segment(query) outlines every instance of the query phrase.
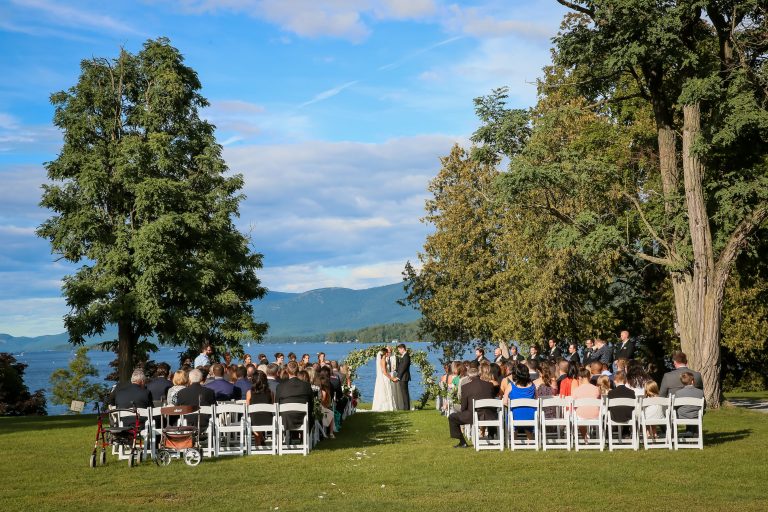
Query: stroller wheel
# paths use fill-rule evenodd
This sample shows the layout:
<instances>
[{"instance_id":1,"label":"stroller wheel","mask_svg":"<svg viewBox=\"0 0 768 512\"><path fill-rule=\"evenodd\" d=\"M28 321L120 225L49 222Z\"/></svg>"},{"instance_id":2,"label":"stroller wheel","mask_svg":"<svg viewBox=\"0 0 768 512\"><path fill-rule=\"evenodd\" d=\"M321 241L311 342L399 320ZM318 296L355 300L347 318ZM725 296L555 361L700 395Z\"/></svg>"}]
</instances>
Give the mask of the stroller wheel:
<instances>
[{"instance_id":1,"label":"stroller wheel","mask_svg":"<svg viewBox=\"0 0 768 512\"><path fill-rule=\"evenodd\" d=\"M105 465L106 463L106 451L102 449L99 456L99 462L101 465Z\"/></svg>"},{"instance_id":2,"label":"stroller wheel","mask_svg":"<svg viewBox=\"0 0 768 512\"><path fill-rule=\"evenodd\" d=\"M192 466L197 466L200 462L202 457L201 456L200 451L194 448L190 448L184 451L184 460L187 465Z\"/></svg>"},{"instance_id":3,"label":"stroller wheel","mask_svg":"<svg viewBox=\"0 0 768 512\"><path fill-rule=\"evenodd\" d=\"M96 467L96 453L92 453L89 459L89 467L94 468Z\"/></svg>"},{"instance_id":4,"label":"stroller wheel","mask_svg":"<svg viewBox=\"0 0 768 512\"><path fill-rule=\"evenodd\" d=\"M166 450L159 450L156 457L155 461L157 465L162 466L166 466L170 464L171 460L171 453Z\"/></svg>"}]
</instances>

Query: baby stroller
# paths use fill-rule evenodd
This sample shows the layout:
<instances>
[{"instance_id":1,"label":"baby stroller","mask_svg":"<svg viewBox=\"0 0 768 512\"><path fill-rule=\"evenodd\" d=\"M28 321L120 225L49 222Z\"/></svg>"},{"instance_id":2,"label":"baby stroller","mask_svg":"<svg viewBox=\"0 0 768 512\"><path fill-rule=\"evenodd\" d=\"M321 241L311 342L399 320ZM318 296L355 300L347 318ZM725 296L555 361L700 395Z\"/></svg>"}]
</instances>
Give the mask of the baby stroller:
<instances>
[{"instance_id":1,"label":"baby stroller","mask_svg":"<svg viewBox=\"0 0 768 512\"><path fill-rule=\"evenodd\" d=\"M200 409L196 406L168 406L160 409L160 424L161 436L155 461L159 465L168 466L173 458L182 458L188 466L197 466L203 457L199 445L200 435L200 414L196 414L196 426L183 425L185 416L195 413ZM172 424L172 418L176 420L176 425Z\"/></svg>"},{"instance_id":2,"label":"baby stroller","mask_svg":"<svg viewBox=\"0 0 768 512\"><path fill-rule=\"evenodd\" d=\"M89 466L93 468L97 466L97 451L98 453L98 464L106 465L106 449L111 446L117 449L120 454L127 450L129 468L143 461L143 439L140 435L141 429L141 421L136 409L119 409L103 410L97 409L97 432L94 447L89 460Z\"/></svg>"}]
</instances>

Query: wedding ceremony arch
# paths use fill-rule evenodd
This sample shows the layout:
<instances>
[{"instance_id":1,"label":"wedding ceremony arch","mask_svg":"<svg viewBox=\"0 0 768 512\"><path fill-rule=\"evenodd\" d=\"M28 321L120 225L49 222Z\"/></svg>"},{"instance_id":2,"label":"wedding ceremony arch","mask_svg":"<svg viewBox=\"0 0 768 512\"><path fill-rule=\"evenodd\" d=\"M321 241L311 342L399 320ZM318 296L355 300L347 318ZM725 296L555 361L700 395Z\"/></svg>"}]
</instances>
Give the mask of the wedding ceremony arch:
<instances>
[{"instance_id":1,"label":"wedding ceremony arch","mask_svg":"<svg viewBox=\"0 0 768 512\"><path fill-rule=\"evenodd\" d=\"M427 352L422 350L413 350L408 348L412 363L419 368L421 375L420 383L423 390L421 397L419 398L417 408L422 410L429 399L437 396L438 388L434 375L435 371L431 363L428 361ZM377 344L361 349L351 350L343 362L349 367L350 377L354 383L357 369L361 367L376 357L376 354L389 345L385 344Z\"/></svg>"}]
</instances>

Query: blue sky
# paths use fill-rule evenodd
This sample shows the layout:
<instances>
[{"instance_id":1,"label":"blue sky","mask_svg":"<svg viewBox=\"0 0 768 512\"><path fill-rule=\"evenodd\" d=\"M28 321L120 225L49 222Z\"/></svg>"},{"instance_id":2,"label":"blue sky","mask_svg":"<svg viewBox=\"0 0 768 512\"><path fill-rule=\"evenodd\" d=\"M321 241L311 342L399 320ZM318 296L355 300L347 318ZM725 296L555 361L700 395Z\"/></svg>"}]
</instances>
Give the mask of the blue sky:
<instances>
[{"instance_id":1,"label":"blue sky","mask_svg":"<svg viewBox=\"0 0 768 512\"><path fill-rule=\"evenodd\" d=\"M75 267L52 257L47 241L35 238L34 230L50 213L38 207L41 184L45 182L44 162L55 158L62 139L53 125L49 94L75 84L81 58L116 56L121 46L135 53L147 38L168 36L200 76L204 94L212 103L203 115L215 124L230 170L245 175L245 199L237 226L251 235L255 249L265 255L261 279L269 289L294 292L329 286L364 288L398 281L405 261L415 260L429 227L420 224L427 184L454 143L465 144L477 125L471 99L502 85L510 86L510 105L523 108L535 103L535 81L550 58L550 38L556 33L564 11L554 0L447 2L432 0L160 0L99 2L42 0L3 0L0 4L0 172L0 331L16 335L35 335L61 332L66 305L60 294L61 278Z\"/></svg>"}]
</instances>

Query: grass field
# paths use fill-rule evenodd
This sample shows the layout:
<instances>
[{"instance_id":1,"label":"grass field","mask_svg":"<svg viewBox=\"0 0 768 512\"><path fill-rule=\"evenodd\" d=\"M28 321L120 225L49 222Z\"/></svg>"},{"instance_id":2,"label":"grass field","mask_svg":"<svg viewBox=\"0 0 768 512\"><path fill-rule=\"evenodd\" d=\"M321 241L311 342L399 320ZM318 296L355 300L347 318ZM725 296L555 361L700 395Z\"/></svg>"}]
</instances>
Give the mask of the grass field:
<instances>
[{"instance_id":1,"label":"grass field","mask_svg":"<svg viewBox=\"0 0 768 512\"><path fill-rule=\"evenodd\" d=\"M146 463L134 469L109 457L107 466L90 469L87 464L95 431L95 417L0 418L0 508L5 511L28 510L204 510L220 512L243 510L413 511L498 510L618 510L622 511L689 510L718 510L747 511L768 510L768 415L726 407L705 416L706 445L704 450L631 452L479 452L453 449L445 419L432 410L391 413L359 413L348 419L336 440L324 441L308 456L259 456L206 459L195 469L175 459L168 468Z\"/></svg>"}]
</instances>

